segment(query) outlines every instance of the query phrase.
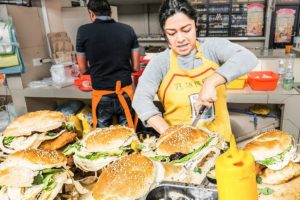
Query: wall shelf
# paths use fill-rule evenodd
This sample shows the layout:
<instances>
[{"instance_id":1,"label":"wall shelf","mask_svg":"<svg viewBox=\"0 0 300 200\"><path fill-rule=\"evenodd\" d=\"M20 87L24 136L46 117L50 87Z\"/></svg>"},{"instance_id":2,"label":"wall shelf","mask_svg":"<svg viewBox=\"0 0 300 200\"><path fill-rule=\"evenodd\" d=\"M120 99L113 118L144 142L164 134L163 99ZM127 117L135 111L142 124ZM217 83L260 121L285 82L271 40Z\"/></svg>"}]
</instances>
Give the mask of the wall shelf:
<instances>
[{"instance_id":1,"label":"wall shelf","mask_svg":"<svg viewBox=\"0 0 300 200\"><path fill-rule=\"evenodd\" d=\"M219 37L217 38L222 38L227 39L231 41L264 41L265 39L265 37ZM138 38L138 41L141 42L165 42L165 38L161 37L162 38ZM213 37L197 37L200 38L215 38Z\"/></svg>"},{"instance_id":2,"label":"wall shelf","mask_svg":"<svg viewBox=\"0 0 300 200\"><path fill-rule=\"evenodd\" d=\"M73 86L70 86L62 88L49 87L37 88L24 88L23 93L24 93L24 97L45 98L70 98L87 99L91 99L91 92L84 92L79 90L76 86L72 85Z\"/></svg>"}]
</instances>

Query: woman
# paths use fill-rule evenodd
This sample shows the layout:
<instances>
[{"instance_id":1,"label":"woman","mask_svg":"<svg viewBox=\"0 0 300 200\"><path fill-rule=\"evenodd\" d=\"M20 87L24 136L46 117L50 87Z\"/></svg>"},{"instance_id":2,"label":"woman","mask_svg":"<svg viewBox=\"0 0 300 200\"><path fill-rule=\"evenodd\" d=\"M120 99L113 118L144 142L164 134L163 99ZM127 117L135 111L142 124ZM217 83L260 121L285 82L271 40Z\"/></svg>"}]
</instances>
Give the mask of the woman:
<instances>
[{"instance_id":1,"label":"woman","mask_svg":"<svg viewBox=\"0 0 300 200\"><path fill-rule=\"evenodd\" d=\"M229 82L250 71L257 63L257 58L249 51L241 46L232 43L227 40L219 38L209 38L197 40L196 35L196 12L190 3L186 0L165 0L160 7L159 15L160 25L167 41L169 48L152 59L148 65L139 81L133 101L133 107L142 121L153 128L160 133L166 132L170 125L181 124L191 124L198 111L201 104L210 107L214 110L215 118L205 122L198 123L197 126L206 126L209 130L214 131L224 136L226 140L230 140L231 130L227 107L225 83ZM153 102L156 93L165 110L163 117Z\"/></svg>"}]
</instances>

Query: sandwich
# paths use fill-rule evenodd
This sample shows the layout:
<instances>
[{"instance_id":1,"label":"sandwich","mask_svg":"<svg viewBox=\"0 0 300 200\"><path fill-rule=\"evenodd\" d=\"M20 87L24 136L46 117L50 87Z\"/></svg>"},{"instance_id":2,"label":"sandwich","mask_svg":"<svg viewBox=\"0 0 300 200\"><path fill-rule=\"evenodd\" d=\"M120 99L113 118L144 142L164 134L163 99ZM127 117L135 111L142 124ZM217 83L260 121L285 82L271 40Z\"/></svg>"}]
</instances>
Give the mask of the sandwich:
<instances>
[{"instance_id":1,"label":"sandwich","mask_svg":"<svg viewBox=\"0 0 300 200\"><path fill-rule=\"evenodd\" d=\"M38 148L38 147L51 150L59 149L71 142L74 141L77 135L74 126L70 123L68 123L65 117L62 112L44 110L42 111L31 112L19 117L9 124L5 130L0 138L0 149L7 154L15 153L15 152L29 148Z\"/></svg>"},{"instance_id":2,"label":"sandwich","mask_svg":"<svg viewBox=\"0 0 300 200\"><path fill-rule=\"evenodd\" d=\"M291 162L281 170L272 170L268 168L259 171L257 175L258 188L259 194L259 200L296 200L300 199L300 163Z\"/></svg>"},{"instance_id":3,"label":"sandwich","mask_svg":"<svg viewBox=\"0 0 300 200\"><path fill-rule=\"evenodd\" d=\"M132 200L141 198L145 197L147 193L161 181L164 173L163 169L159 163L154 162L148 158L143 156L139 154L131 154L123 157L117 161L109 165L104 169L99 177L98 181L95 185L92 190L92 197L85 199L94 200L109 200L113 199Z\"/></svg>"},{"instance_id":4,"label":"sandwich","mask_svg":"<svg viewBox=\"0 0 300 200\"><path fill-rule=\"evenodd\" d=\"M193 183L200 183L205 177L205 175L214 165L215 160L220 153L223 146L222 138L206 129L193 127L189 125L176 125L169 128L166 132L161 135L156 144L156 148L151 151L143 152L143 154L153 160L161 162L165 164L171 164L177 166L182 166L192 174L188 175L194 179L190 181ZM184 170L177 174L183 178L175 178L176 180L185 179Z\"/></svg>"},{"instance_id":5,"label":"sandwich","mask_svg":"<svg viewBox=\"0 0 300 200\"><path fill-rule=\"evenodd\" d=\"M256 162L256 170L259 195L259 199L286 200L292 200L300 198L300 191L299 187L300 179L300 163L295 162L296 154L296 149L293 137L287 133L282 131L276 130L270 130L259 135L255 137L247 144L246 144L244 149L252 153Z\"/></svg>"},{"instance_id":6,"label":"sandwich","mask_svg":"<svg viewBox=\"0 0 300 200\"><path fill-rule=\"evenodd\" d=\"M47 200L52 200L58 196L61 191L63 191L63 186L66 184L70 184L70 172L66 168L66 160L65 156L57 151L50 150L30 149L22 150L12 154L8 155L7 159L0 165L0 187L1 185L0 196L0 200L20 200L24 199Z\"/></svg>"},{"instance_id":7,"label":"sandwich","mask_svg":"<svg viewBox=\"0 0 300 200\"><path fill-rule=\"evenodd\" d=\"M258 185L259 190L260 194L259 196L259 200L299 200L300 198L300 187L299 189L300 181L300 176L297 176L299 177L293 179L288 182L277 185L270 185L264 184Z\"/></svg>"},{"instance_id":8,"label":"sandwich","mask_svg":"<svg viewBox=\"0 0 300 200\"><path fill-rule=\"evenodd\" d=\"M296 148L295 143L293 137L286 132L281 131L277 130L270 130L259 135L253 138L253 140L247 144L246 144L244 149L252 153L256 162L263 166L272 170L278 170L282 169L289 164L289 162L296 158Z\"/></svg>"},{"instance_id":9,"label":"sandwich","mask_svg":"<svg viewBox=\"0 0 300 200\"><path fill-rule=\"evenodd\" d=\"M117 125L104 128L98 128L92 131L88 134L80 141L68 146L64 151L64 155L73 155L74 164L82 170L87 172L91 171L95 172L101 169L110 163L118 159L122 156L133 152L131 145L133 141L138 140L136 135L134 129L123 126Z\"/></svg>"}]
</instances>

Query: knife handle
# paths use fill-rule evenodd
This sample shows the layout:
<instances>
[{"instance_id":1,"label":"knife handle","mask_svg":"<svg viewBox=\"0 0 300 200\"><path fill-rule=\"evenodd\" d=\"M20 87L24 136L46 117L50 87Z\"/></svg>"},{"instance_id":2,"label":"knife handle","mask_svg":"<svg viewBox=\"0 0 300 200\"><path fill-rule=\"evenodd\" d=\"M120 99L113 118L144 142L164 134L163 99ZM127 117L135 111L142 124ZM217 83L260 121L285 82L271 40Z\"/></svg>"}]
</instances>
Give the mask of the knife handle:
<instances>
[{"instance_id":1,"label":"knife handle","mask_svg":"<svg viewBox=\"0 0 300 200\"><path fill-rule=\"evenodd\" d=\"M199 113L197 114L202 115L203 113L207 107L205 105L201 105L200 110L199 108Z\"/></svg>"}]
</instances>

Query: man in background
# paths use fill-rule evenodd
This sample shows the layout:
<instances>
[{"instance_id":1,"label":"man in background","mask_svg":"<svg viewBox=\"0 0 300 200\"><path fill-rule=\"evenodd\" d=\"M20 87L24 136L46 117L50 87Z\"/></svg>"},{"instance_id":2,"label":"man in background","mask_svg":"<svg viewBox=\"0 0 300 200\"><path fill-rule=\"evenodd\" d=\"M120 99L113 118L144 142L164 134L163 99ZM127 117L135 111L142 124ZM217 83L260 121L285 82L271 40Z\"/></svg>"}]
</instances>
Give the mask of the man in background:
<instances>
[{"instance_id":1,"label":"man in background","mask_svg":"<svg viewBox=\"0 0 300 200\"><path fill-rule=\"evenodd\" d=\"M131 103L133 94L132 86L131 71L139 71L139 46L136 35L132 27L128 25L117 22L111 18L111 9L107 0L90 0L87 5L89 15L91 19L92 23L84 25L78 28L76 46L78 64L82 73L86 72L87 68L91 76L93 92L92 93L92 102L93 122L94 128L98 123L98 127L106 127L111 125L113 120L113 115L117 116L118 124L134 127L133 123Z\"/></svg>"}]
</instances>

